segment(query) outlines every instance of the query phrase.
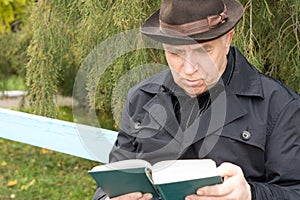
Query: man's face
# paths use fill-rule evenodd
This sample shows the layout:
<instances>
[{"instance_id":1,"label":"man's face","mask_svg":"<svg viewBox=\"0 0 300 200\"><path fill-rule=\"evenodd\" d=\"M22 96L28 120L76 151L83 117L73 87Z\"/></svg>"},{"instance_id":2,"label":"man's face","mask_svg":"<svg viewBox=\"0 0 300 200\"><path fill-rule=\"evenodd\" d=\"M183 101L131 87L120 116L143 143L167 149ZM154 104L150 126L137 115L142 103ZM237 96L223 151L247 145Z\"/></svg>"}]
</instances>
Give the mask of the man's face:
<instances>
[{"instance_id":1,"label":"man's face","mask_svg":"<svg viewBox=\"0 0 300 200\"><path fill-rule=\"evenodd\" d=\"M181 87L189 96L196 96L206 91L214 85L219 79L222 75L225 70L227 62L227 58L226 56L228 52L233 33L233 31L224 36L211 41L197 44L187 45L178 45L176 46L164 44L165 55L171 71L173 77L177 85Z\"/></svg>"}]
</instances>

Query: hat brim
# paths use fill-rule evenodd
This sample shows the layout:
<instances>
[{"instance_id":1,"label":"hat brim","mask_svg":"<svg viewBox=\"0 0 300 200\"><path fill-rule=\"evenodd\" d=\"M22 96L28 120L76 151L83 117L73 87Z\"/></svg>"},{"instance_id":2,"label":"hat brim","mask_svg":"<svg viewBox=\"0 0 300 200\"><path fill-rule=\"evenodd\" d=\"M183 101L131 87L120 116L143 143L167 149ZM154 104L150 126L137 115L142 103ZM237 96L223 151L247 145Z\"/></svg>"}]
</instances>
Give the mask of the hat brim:
<instances>
[{"instance_id":1,"label":"hat brim","mask_svg":"<svg viewBox=\"0 0 300 200\"><path fill-rule=\"evenodd\" d=\"M234 0L224 0L225 4L227 7L227 18L225 23L221 24L216 27L205 32L192 35L188 36L181 36L169 35L162 31L160 27L159 20L159 14L160 10L158 10L147 19L144 23L141 28L141 33L159 42L163 43L176 45L193 44L212 40L222 36L232 29L239 21L243 17L244 10L243 6L238 2Z\"/></svg>"}]
</instances>

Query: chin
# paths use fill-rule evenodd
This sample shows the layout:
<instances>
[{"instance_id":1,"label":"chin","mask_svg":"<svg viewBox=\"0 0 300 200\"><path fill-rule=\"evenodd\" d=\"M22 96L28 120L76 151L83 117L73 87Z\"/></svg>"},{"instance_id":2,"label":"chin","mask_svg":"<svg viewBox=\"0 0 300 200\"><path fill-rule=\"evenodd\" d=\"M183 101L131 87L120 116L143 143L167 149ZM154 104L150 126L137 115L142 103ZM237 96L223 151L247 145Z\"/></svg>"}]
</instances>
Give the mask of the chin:
<instances>
[{"instance_id":1,"label":"chin","mask_svg":"<svg viewBox=\"0 0 300 200\"><path fill-rule=\"evenodd\" d=\"M192 96L190 97L195 97L207 91L207 88L203 88L205 89L191 90L193 91L189 90L185 90L187 95Z\"/></svg>"}]
</instances>

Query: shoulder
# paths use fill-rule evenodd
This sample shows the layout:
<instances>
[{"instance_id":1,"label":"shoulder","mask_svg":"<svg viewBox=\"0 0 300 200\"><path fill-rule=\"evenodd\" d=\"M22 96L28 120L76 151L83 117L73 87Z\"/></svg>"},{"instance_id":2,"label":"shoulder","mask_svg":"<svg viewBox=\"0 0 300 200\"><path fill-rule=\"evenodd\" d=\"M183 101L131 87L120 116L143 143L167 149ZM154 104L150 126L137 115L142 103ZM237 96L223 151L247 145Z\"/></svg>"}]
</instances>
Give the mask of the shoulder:
<instances>
[{"instance_id":1,"label":"shoulder","mask_svg":"<svg viewBox=\"0 0 300 200\"><path fill-rule=\"evenodd\" d=\"M260 116L264 116L272 123L276 121L280 115L285 114L291 114L293 109L296 110L300 108L300 97L296 92L280 81L273 78L269 76L263 74L257 71L255 67L251 65L243 55L236 50L235 51L236 58L235 63L235 69L233 77L231 82L229 85L230 88L239 99L246 109L250 111L255 111L255 113L259 113Z\"/></svg>"},{"instance_id":2,"label":"shoulder","mask_svg":"<svg viewBox=\"0 0 300 200\"><path fill-rule=\"evenodd\" d=\"M285 120L281 118L292 118L296 116L300 117L299 116L300 108L300 97L296 92L280 81L268 76L261 74L261 79L263 87L264 94L264 98L269 111L270 120L273 125L275 125L275 123L285 121ZM289 123L294 123L291 121L286 121L287 125Z\"/></svg>"},{"instance_id":3,"label":"shoulder","mask_svg":"<svg viewBox=\"0 0 300 200\"><path fill-rule=\"evenodd\" d=\"M299 94L298 94L292 89L282 82L269 76L262 74L260 74L260 76L263 87L264 94L273 98L278 98L279 101L294 100L299 100Z\"/></svg>"}]
</instances>

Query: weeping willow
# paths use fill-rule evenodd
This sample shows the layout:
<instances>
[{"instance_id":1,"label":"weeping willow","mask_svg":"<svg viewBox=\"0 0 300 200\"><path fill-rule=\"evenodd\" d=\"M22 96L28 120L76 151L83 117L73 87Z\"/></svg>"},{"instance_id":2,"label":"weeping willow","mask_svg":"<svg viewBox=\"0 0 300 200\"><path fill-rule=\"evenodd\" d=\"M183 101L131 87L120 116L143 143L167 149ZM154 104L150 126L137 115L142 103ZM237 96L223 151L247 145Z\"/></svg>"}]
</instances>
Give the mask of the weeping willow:
<instances>
[{"instance_id":1,"label":"weeping willow","mask_svg":"<svg viewBox=\"0 0 300 200\"><path fill-rule=\"evenodd\" d=\"M67 94L71 93L76 73L84 60L97 45L114 35L124 31L139 28L145 19L159 7L160 1L142 0L102 0L68 1L40 0L31 16L31 20L35 24L33 28L34 35L28 52L30 59L27 65L27 83L32 104L37 114L55 117L57 112L55 101L56 95L60 93ZM240 0L245 8L245 14L235 30L234 44L243 52L253 65L257 67L261 72L283 81L295 90L300 92L300 54L299 21L300 5L299 1ZM101 77L94 73L89 78L86 87L88 105L93 106L100 112L108 112L121 113L125 96L113 91L120 77L135 67L147 63L165 63L163 51L145 49L131 52L121 56L110 65ZM138 82L143 76L138 73L132 73L127 81ZM96 88L97 93L93 95L89 93ZM144 72L148 76L153 72ZM114 119L119 122L119 115ZM125 92L129 88L124 88Z\"/></svg>"},{"instance_id":2,"label":"weeping willow","mask_svg":"<svg viewBox=\"0 0 300 200\"><path fill-rule=\"evenodd\" d=\"M255 66L263 73L271 76L284 82L298 92L300 92L300 43L299 39L300 35L300 1L271 1L243 0L242 2L246 8L245 15L242 21L236 29L235 45L239 47L251 62Z\"/></svg>"},{"instance_id":3,"label":"weeping willow","mask_svg":"<svg viewBox=\"0 0 300 200\"><path fill-rule=\"evenodd\" d=\"M76 63L74 48L74 44L76 44L77 35L77 24L80 18L80 13L75 2L66 1L61 1L39 0L33 9L30 18L32 25L33 33L33 37L28 50L28 54L30 59L26 66L26 82L29 92L30 103L36 114L52 117L57 117L57 108L55 104L55 98L64 82L64 79L68 80L68 75L77 69L78 63Z\"/></svg>"}]
</instances>

